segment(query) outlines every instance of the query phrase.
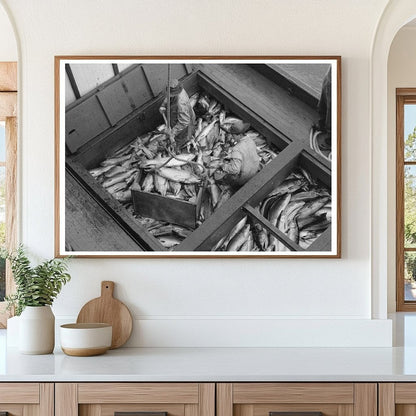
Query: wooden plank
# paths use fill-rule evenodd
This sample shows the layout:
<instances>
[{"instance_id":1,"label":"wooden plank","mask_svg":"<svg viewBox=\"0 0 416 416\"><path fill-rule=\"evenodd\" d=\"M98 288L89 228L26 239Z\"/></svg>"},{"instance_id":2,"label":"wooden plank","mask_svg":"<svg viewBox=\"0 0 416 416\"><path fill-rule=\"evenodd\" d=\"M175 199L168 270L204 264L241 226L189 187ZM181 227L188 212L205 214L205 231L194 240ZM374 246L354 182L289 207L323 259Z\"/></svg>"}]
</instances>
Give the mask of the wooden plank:
<instances>
[{"instance_id":1,"label":"wooden plank","mask_svg":"<svg viewBox=\"0 0 416 416\"><path fill-rule=\"evenodd\" d=\"M212 80L228 91L233 91L233 96L274 127L291 140L303 143L305 147L309 147L309 132L312 125L318 121L319 117L317 111L301 101L296 97L288 95L287 91L261 75L248 66L235 64L218 65L203 64L197 67ZM244 88L240 87L244 84Z\"/></svg>"},{"instance_id":2,"label":"wooden plank","mask_svg":"<svg viewBox=\"0 0 416 416\"><path fill-rule=\"evenodd\" d=\"M111 383L107 384L101 383L80 383L78 386L78 400L79 404L98 403L104 404L109 403L199 403L198 383ZM205 416L214 416L212 415L202 415Z\"/></svg>"},{"instance_id":3,"label":"wooden plank","mask_svg":"<svg viewBox=\"0 0 416 416\"><path fill-rule=\"evenodd\" d=\"M66 172L65 183L66 190L65 205L65 237L67 249L78 251L112 251L116 250L125 251L140 251L142 250L139 244L131 238L106 210L103 206L98 203L82 186L73 176L70 172Z\"/></svg>"},{"instance_id":4,"label":"wooden plank","mask_svg":"<svg viewBox=\"0 0 416 416\"><path fill-rule=\"evenodd\" d=\"M149 87L148 83L146 79L141 65L137 65L134 69L125 74L121 74L122 78L123 85L127 94L130 98L134 104L136 108L139 108L154 97Z\"/></svg>"},{"instance_id":5,"label":"wooden plank","mask_svg":"<svg viewBox=\"0 0 416 416\"><path fill-rule=\"evenodd\" d=\"M216 416L215 399L215 383L199 383L199 416Z\"/></svg>"},{"instance_id":6,"label":"wooden plank","mask_svg":"<svg viewBox=\"0 0 416 416\"><path fill-rule=\"evenodd\" d=\"M309 251L330 251L332 247L332 228L330 224L327 229L306 249Z\"/></svg>"},{"instance_id":7,"label":"wooden plank","mask_svg":"<svg viewBox=\"0 0 416 416\"><path fill-rule=\"evenodd\" d=\"M243 187L238 190L233 196L214 212L208 219L180 244L173 248L174 251L197 251L210 250L213 245L228 232L244 215L242 208L244 204L248 203L253 206L257 206L260 201L273 189L287 177L291 170L295 167L303 146L297 143L293 143L280 153Z\"/></svg>"},{"instance_id":8,"label":"wooden plank","mask_svg":"<svg viewBox=\"0 0 416 416\"><path fill-rule=\"evenodd\" d=\"M395 412L394 416L416 416L416 405L406 404L408 405L396 405Z\"/></svg>"},{"instance_id":9,"label":"wooden plank","mask_svg":"<svg viewBox=\"0 0 416 416\"><path fill-rule=\"evenodd\" d=\"M400 404L415 404L416 402L416 383L396 383L395 386L395 403Z\"/></svg>"},{"instance_id":10,"label":"wooden plank","mask_svg":"<svg viewBox=\"0 0 416 416\"><path fill-rule=\"evenodd\" d=\"M109 80L114 76L114 72L111 63L106 62L104 63L71 63L70 66L72 72L78 89L81 97L82 96L95 89L102 85L105 82Z\"/></svg>"},{"instance_id":11,"label":"wooden plank","mask_svg":"<svg viewBox=\"0 0 416 416\"><path fill-rule=\"evenodd\" d=\"M78 416L78 385L74 383L55 383L55 416Z\"/></svg>"},{"instance_id":12,"label":"wooden plank","mask_svg":"<svg viewBox=\"0 0 416 416\"><path fill-rule=\"evenodd\" d=\"M338 416L354 416L354 406L352 405L339 405L338 408Z\"/></svg>"},{"instance_id":13,"label":"wooden plank","mask_svg":"<svg viewBox=\"0 0 416 416\"><path fill-rule=\"evenodd\" d=\"M0 403L9 403L32 404L39 404L40 400L39 393L39 383L0 383Z\"/></svg>"},{"instance_id":14,"label":"wooden plank","mask_svg":"<svg viewBox=\"0 0 416 416\"><path fill-rule=\"evenodd\" d=\"M234 403L248 404L265 403L325 403L348 404L354 403L354 389L352 383L235 383L233 386L233 393Z\"/></svg>"},{"instance_id":15,"label":"wooden plank","mask_svg":"<svg viewBox=\"0 0 416 416\"><path fill-rule=\"evenodd\" d=\"M83 145L103 131L111 127L111 125L104 112L96 96L92 96L72 109L66 112L65 117L65 123L66 145L72 153L79 149Z\"/></svg>"},{"instance_id":16,"label":"wooden plank","mask_svg":"<svg viewBox=\"0 0 416 416\"><path fill-rule=\"evenodd\" d=\"M225 109L233 114L249 123L253 128L265 137L268 142L274 144L279 150L283 150L291 141L288 137L284 136L281 132L261 117L242 102L237 100L234 96L221 85L214 82L202 72L197 72L198 79L198 83L203 90L223 104Z\"/></svg>"},{"instance_id":17,"label":"wooden plank","mask_svg":"<svg viewBox=\"0 0 416 416\"><path fill-rule=\"evenodd\" d=\"M233 388L231 383L216 383L216 395L217 399L216 404L217 416L233 416Z\"/></svg>"},{"instance_id":18,"label":"wooden plank","mask_svg":"<svg viewBox=\"0 0 416 416\"><path fill-rule=\"evenodd\" d=\"M97 92L97 97L112 127L113 126L122 119L128 115L133 111L135 107L131 105L129 98L126 93L121 80L120 79L110 85L106 88L102 90Z\"/></svg>"},{"instance_id":19,"label":"wooden plank","mask_svg":"<svg viewBox=\"0 0 416 416\"><path fill-rule=\"evenodd\" d=\"M395 387L394 383L379 383L378 386L379 391L378 398L378 403L379 411L378 416L395 416Z\"/></svg>"},{"instance_id":20,"label":"wooden plank","mask_svg":"<svg viewBox=\"0 0 416 416\"><path fill-rule=\"evenodd\" d=\"M0 92L17 92L17 62L0 62Z\"/></svg>"},{"instance_id":21,"label":"wooden plank","mask_svg":"<svg viewBox=\"0 0 416 416\"><path fill-rule=\"evenodd\" d=\"M306 62L303 64L299 63L295 64L284 63L286 64L251 64L251 67L255 69L274 82L287 90L289 94L292 94L315 109L318 104L321 94L323 80L331 64L314 64Z\"/></svg>"},{"instance_id":22,"label":"wooden plank","mask_svg":"<svg viewBox=\"0 0 416 416\"><path fill-rule=\"evenodd\" d=\"M0 121L5 121L7 117L16 117L17 115L17 93L15 92L0 92Z\"/></svg>"},{"instance_id":23,"label":"wooden plank","mask_svg":"<svg viewBox=\"0 0 416 416\"><path fill-rule=\"evenodd\" d=\"M184 416L199 416L199 408L198 404L185 404L184 407ZM170 416L170 413L169 414Z\"/></svg>"},{"instance_id":24,"label":"wooden plank","mask_svg":"<svg viewBox=\"0 0 416 416\"><path fill-rule=\"evenodd\" d=\"M135 212L142 216L164 221L175 224L182 225L189 228L195 229L196 225L196 204L186 201L142 191L132 189L133 204Z\"/></svg>"},{"instance_id":25,"label":"wooden plank","mask_svg":"<svg viewBox=\"0 0 416 416\"><path fill-rule=\"evenodd\" d=\"M254 208L247 204L243 205L243 210L247 212L247 213L255 222L259 223L263 226L288 248L292 251L297 251L301 252L305 250L295 242L288 238L286 234L280 231L280 230L264 217L257 212Z\"/></svg>"},{"instance_id":26,"label":"wooden plank","mask_svg":"<svg viewBox=\"0 0 416 416\"><path fill-rule=\"evenodd\" d=\"M100 185L96 181L83 167L76 163L71 163L66 165L71 172L71 173L82 185L94 199L97 203L101 205L112 218L113 222L116 222L132 240L136 242L138 246L145 250L156 251L162 251L166 250L159 242L158 240L148 233L144 227L132 216L127 211L120 202L119 202Z\"/></svg>"},{"instance_id":27,"label":"wooden plank","mask_svg":"<svg viewBox=\"0 0 416 416\"><path fill-rule=\"evenodd\" d=\"M128 116L120 124L110 128L90 141L80 148L79 148L74 160L78 162L88 169L95 167L106 157L111 154L116 149L130 142L137 136L148 132L152 130L157 126L163 123L163 119L158 110L164 97L159 97L148 102L143 106L134 111ZM191 94L197 90L197 79L196 74L192 74L183 81L184 88Z\"/></svg>"},{"instance_id":28,"label":"wooden plank","mask_svg":"<svg viewBox=\"0 0 416 416\"><path fill-rule=\"evenodd\" d=\"M354 416L377 416L377 383L354 383Z\"/></svg>"},{"instance_id":29,"label":"wooden plank","mask_svg":"<svg viewBox=\"0 0 416 416\"><path fill-rule=\"evenodd\" d=\"M39 388L40 395L39 412L40 416L54 416L55 412L54 413L55 404L54 399L55 387L55 383L40 383Z\"/></svg>"},{"instance_id":30,"label":"wooden plank","mask_svg":"<svg viewBox=\"0 0 416 416\"><path fill-rule=\"evenodd\" d=\"M148 81L155 96L157 96L161 93L165 91L167 84L167 76L168 64L144 64L142 67ZM179 80L188 74L183 64L171 64L171 77Z\"/></svg>"}]
</instances>

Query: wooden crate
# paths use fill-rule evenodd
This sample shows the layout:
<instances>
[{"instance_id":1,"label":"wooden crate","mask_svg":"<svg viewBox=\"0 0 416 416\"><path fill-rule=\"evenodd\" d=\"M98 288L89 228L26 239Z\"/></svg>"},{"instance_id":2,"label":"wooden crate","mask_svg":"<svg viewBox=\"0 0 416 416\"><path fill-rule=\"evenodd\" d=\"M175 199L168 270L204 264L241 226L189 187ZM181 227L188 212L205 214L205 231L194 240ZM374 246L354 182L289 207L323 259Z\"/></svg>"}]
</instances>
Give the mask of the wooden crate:
<instances>
[{"instance_id":1,"label":"wooden crate","mask_svg":"<svg viewBox=\"0 0 416 416\"><path fill-rule=\"evenodd\" d=\"M331 170L330 163L316 155L309 149L304 135L315 111L299 102L299 112L295 115L304 125L292 125L286 118L282 125L269 108L269 103L260 103L257 107L255 98L244 100L244 92L234 90L232 75L212 73L203 64L198 69L182 78L185 89L190 95L199 90L204 90L223 104L226 110L247 121L271 143L281 150L277 157L270 162L255 176L209 217L204 223L173 249L174 252L189 251L209 251L223 235L230 231L235 224L246 214L264 226L281 241L293 250L304 251L254 211L254 207L275 187L284 180L291 171L298 166L303 166L330 189L331 185ZM166 249L127 212L124 207L102 188L86 170L96 166L104 159L138 135L144 134L163 122L158 110L164 95L160 94L133 111L121 120L80 147L74 154L67 157L68 167L79 182L109 215L116 219L119 226L136 243L138 251L165 251ZM331 249L331 231L329 227L313 244L308 250L327 251ZM148 202L147 206L150 216L153 203L160 203L160 195L147 195ZM292 100L286 104L293 109L296 105L296 97L288 97L285 90L281 88L282 100ZM302 134L302 140L294 140L297 134ZM262 77L256 70L248 68L256 75Z\"/></svg>"}]
</instances>

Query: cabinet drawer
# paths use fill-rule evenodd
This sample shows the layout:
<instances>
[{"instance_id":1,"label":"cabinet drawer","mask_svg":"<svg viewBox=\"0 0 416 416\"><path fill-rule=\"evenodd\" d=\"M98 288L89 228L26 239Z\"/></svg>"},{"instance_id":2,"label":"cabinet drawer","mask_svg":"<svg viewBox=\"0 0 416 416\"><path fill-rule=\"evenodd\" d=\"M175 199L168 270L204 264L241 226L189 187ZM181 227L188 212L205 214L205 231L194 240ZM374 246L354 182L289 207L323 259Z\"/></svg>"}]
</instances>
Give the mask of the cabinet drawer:
<instances>
[{"instance_id":1,"label":"cabinet drawer","mask_svg":"<svg viewBox=\"0 0 416 416\"><path fill-rule=\"evenodd\" d=\"M377 385L373 383L233 383L222 383L217 385L217 416L319 416L377 416Z\"/></svg>"},{"instance_id":2,"label":"cabinet drawer","mask_svg":"<svg viewBox=\"0 0 416 416\"><path fill-rule=\"evenodd\" d=\"M379 416L412 416L416 415L416 383L379 383Z\"/></svg>"},{"instance_id":3,"label":"cabinet drawer","mask_svg":"<svg viewBox=\"0 0 416 416\"><path fill-rule=\"evenodd\" d=\"M130 416L136 413L141 416L215 416L215 384L211 383L61 383L55 385L56 409L55 416L73 416L77 415L84 416L112 416L125 413Z\"/></svg>"}]
</instances>

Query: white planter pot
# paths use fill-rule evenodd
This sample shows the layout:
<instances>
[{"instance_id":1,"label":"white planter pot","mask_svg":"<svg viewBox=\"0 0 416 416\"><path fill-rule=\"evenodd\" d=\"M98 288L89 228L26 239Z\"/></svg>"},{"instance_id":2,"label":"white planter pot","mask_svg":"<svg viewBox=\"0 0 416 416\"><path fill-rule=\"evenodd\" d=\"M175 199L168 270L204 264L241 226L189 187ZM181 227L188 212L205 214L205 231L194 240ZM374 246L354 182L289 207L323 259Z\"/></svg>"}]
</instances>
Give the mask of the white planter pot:
<instances>
[{"instance_id":1,"label":"white planter pot","mask_svg":"<svg viewBox=\"0 0 416 416\"><path fill-rule=\"evenodd\" d=\"M50 306L39 306L35 307L27 306L20 316L19 323L19 351L24 354L47 354L52 353L54 348L55 328L55 318Z\"/></svg>"},{"instance_id":2,"label":"white planter pot","mask_svg":"<svg viewBox=\"0 0 416 416\"><path fill-rule=\"evenodd\" d=\"M6 335L7 341L7 347L13 347L17 348L19 344L18 342L19 340L19 323L20 317L18 316L14 316L16 317L8 318L7 323L7 331Z\"/></svg>"}]
</instances>

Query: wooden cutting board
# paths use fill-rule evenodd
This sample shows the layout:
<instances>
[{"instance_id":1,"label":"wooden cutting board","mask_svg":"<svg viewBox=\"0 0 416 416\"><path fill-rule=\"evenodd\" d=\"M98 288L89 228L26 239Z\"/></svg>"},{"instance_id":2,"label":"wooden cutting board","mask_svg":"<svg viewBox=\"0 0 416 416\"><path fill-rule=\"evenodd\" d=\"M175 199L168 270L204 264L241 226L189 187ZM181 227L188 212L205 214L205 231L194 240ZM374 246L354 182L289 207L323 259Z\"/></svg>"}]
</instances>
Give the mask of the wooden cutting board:
<instances>
[{"instance_id":1,"label":"wooden cutting board","mask_svg":"<svg viewBox=\"0 0 416 416\"><path fill-rule=\"evenodd\" d=\"M112 340L111 349L117 348L123 345L130 337L132 330L132 317L127 307L120 301L113 297L113 293L115 284L111 281L103 281L101 284L101 296L90 301L83 306L77 317L77 323L107 323L112 325Z\"/></svg>"}]
</instances>

